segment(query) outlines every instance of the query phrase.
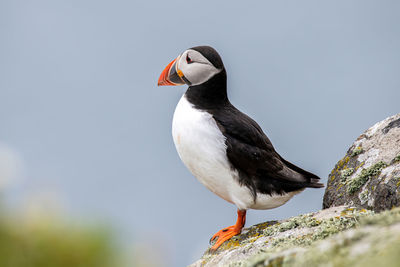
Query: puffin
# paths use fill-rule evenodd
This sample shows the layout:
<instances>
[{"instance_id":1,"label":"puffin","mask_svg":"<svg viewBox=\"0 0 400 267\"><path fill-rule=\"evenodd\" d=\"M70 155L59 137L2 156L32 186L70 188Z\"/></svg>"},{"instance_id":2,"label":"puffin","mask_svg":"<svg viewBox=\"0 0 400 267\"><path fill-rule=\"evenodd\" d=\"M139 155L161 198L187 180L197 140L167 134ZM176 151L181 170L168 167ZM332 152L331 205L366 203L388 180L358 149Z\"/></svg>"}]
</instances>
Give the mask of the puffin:
<instances>
[{"instance_id":1,"label":"puffin","mask_svg":"<svg viewBox=\"0 0 400 267\"><path fill-rule=\"evenodd\" d=\"M214 251L233 236L240 234L245 224L247 209L263 210L272 209L283 205L295 195L301 192L306 188L320 188L324 187L318 176L291 163L278 154L271 142L258 124L251 118L232 105L228 98L227 91L227 73L221 58L217 51L209 46L197 46L186 50L165 67L158 79L158 86L169 86L188 85L187 89L177 104L173 117L172 126L172 135L175 146L181 160L193 175L205 186L211 191L223 199L237 206L237 220L234 225L224 228L212 236L209 243L213 244L210 249Z\"/></svg>"}]
</instances>

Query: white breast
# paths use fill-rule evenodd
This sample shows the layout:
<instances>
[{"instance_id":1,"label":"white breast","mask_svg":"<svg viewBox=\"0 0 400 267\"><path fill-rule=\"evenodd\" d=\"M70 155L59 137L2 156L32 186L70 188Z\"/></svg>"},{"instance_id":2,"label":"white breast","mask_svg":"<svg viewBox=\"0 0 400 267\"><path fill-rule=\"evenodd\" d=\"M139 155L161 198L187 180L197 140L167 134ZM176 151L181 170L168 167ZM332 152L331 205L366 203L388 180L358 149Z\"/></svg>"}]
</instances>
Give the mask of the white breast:
<instances>
[{"instance_id":1,"label":"white breast","mask_svg":"<svg viewBox=\"0 0 400 267\"><path fill-rule=\"evenodd\" d=\"M197 179L211 191L225 200L234 204L240 209L267 209L274 208L283 204L289 200L293 195L289 194L282 196L258 195L255 204L250 191L246 186L241 186L238 181L238 174L236 170L232 170L226 154L226 149L225 138L219 129L211 114L197 109L192 106L183 94L176 108L173 119L172 128L172 134L177 151L181 159L186 166Z\"/></svg>"}]
</instances>

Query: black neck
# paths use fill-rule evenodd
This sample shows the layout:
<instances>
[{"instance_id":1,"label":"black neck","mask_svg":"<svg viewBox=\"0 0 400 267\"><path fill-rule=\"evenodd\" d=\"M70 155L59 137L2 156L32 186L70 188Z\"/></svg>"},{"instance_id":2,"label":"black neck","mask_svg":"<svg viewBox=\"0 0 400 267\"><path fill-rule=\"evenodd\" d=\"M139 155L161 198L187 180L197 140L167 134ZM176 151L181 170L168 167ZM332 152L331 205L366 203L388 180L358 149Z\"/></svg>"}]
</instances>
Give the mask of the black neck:
<instances>
[{"instance_id":1,"label":"black neck","mask_svg":"<svg viewBox=\"0 0 400 267\"><path fill-rule=\"evenodd\" d=\"M227 78L225 68L222 71L214 76L206 82L202 84L189 87L185 94L185 95L189 102L199 109L212 109L220 107L225 105L229 103L227 92Z\"/></svg>"}]
</instances>

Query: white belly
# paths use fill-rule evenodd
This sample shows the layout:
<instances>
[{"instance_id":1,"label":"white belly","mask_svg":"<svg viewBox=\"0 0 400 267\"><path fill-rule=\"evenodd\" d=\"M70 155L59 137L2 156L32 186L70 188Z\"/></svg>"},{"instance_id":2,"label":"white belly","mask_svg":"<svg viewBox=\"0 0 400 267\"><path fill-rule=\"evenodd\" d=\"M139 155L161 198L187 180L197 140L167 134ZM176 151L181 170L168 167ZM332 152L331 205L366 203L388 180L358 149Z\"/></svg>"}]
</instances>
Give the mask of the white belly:
<instances>
[{"instance_id":1,"label":"white belly","mask_svg":"<svg viewBox=\"0 0 400 267\"><path fill-rule=\"evenodd\" d=\"M255 202L249 189L245 186L241 186L238 181L238 172L232 169L229 163L226 153L226 149L225 138L217 126L215 121L209 113L195 109L187 100L184 94L180 100L176 108L173 119L172 128L172 134L177 151L181 159L186 166L197 179L211 191L225 200L234 204L240 209L269 209L277 207L287 202L294 194L290 194L273 196L268 195L258 194Z\"/></svg>"}]
</instances>

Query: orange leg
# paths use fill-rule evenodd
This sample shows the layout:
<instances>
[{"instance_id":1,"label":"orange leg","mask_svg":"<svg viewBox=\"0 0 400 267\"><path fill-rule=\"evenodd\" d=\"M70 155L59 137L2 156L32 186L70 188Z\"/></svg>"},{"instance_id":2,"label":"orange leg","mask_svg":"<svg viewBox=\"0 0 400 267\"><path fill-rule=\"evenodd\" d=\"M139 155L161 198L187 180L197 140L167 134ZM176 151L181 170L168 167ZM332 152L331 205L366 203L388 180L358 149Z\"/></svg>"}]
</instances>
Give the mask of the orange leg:
<instances>
[{"instance_id":1,"label":"orange leg","mask_svg":"<svg viewBox=\"0 0 400 267\"><path fill-rule=\"evenodd\" d=\"M217 240L215 244L210 249L215 251L215 250L226 241L233 237L234 236L241 233L241 231L245 224L246 216L246 210L237 210L238 217L235 225L231 226L230 226L219 231L210 239L210 242L214 241L217 237Z\"/></svg>"}]
</instances>

